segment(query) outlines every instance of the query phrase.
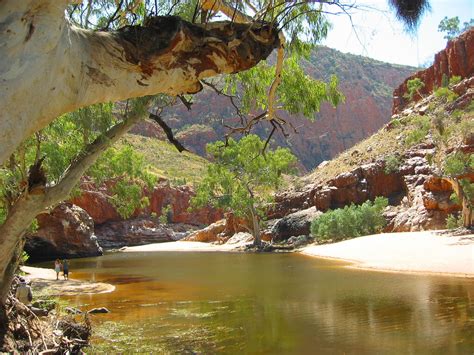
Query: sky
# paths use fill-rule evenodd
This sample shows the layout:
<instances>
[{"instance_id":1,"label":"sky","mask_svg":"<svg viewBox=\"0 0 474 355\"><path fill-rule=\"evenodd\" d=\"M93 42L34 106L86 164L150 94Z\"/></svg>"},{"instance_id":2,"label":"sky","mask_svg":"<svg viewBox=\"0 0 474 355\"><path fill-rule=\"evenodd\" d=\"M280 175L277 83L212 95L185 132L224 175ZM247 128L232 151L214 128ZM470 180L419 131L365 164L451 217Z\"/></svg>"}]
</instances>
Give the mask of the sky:
<instances>
[{"instance_id":1,"label":"sky","mask_svg":"<svg viewBox=\"0 0 474 355\"><path fill-rule=\"evenodd\" d=\"M329 19L333 26L328 35L322 44L340 51L366 56L386 62L414 66L422 66L432 61L435 53L446 47L446 41L438 30L438 25L445 16L449 18L458 16L462 24L474 17L474 0L430 0L431 10L423 15L417 32L413 34L407 34L404 30L403 25L397 21L386 0L354 0L362 9L352 10L353 28L348 16L342 15L335 16L331 15Z\"/></svg>"}]
</instances>

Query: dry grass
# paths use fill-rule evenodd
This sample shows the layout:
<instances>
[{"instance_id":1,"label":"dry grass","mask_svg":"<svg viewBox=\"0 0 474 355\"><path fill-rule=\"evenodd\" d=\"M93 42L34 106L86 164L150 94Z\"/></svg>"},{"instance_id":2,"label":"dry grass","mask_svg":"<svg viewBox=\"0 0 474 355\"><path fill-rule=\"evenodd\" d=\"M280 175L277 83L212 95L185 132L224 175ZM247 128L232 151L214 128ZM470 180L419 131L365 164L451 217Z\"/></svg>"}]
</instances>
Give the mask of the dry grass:
<instances>
[{"instance_id":1,"label":"dry grass","mask_svg":"<svg viewBox=\"0 0 474 355\"><path fill-rule=\"evenodd\" d=\"M179 182L189 184L200 181L205 173L208 161L192 153L186 152L179 153L173 145L168 143L154 138L150 138L132 134L128 134L117 144L130 144L138 151L144 155L146 160L151 168L151 172L160 177Z\"/></svg>"}]
</instances>

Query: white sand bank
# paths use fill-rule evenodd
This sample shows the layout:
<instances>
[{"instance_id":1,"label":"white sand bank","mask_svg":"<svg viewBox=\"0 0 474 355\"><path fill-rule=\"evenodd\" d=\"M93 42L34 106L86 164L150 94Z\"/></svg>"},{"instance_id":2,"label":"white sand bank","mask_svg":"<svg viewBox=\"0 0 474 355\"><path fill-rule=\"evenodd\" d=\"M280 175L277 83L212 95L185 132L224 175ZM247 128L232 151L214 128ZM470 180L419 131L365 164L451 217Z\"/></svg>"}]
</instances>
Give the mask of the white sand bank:
<instances>
[{"instance_id":1,"label":"white sand bank","mask_svg":"<svg viewBox=\"0 0 474 355\"><path fill-rule=\"evenodd\" d=\"M174 242L157 243L139 246L129 247L124 248L120 251L129 252L148 252L161 251L198 252L235 251L241 245L235 244L225 244L219 245L208 243L201 242L183 241L178 241Z\"/></svg>"},{"instance_id":2,"label":"white sand bank","mask_svg":"<svg viewBox=\"0 0 474 355\"><path fill-rule=\"evenodd\" d=\"M71 279L67 280L63 280L62 273L60 275L60 279L56 281L56 272L52 269L23 266L20 269L26 274L25 277L32 281L32 286L34 293L37 292L46 293L53 296L60 295L71 295L91 293L105 293L115 291L115 286L105 283L98 283Z\"/></svg>"},{"instance_id":3,"label":"white sand bank","mask_svg":"<svg viewBox=\"0 0 474 355\"><path fill-rule=\"evenodd\" d=\"M380 234L357 238L332 244L307 246L301 249L301 253L312 256L343 260L353 262L351 267L389 271L394 271L424 273L438 273L464 277L474 277L474 234L459 237L438 235L434 232L422 232L398 233Z\"/></svg>"}]
</instances>

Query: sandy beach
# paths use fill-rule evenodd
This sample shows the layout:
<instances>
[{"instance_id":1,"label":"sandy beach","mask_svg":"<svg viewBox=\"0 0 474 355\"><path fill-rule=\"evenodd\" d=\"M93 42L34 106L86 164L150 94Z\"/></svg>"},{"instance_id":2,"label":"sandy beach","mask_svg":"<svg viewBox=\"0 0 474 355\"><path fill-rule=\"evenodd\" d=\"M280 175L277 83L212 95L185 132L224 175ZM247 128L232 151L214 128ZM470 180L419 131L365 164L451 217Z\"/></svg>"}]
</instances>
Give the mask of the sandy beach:
<instances>
[{"instance_id":1,"label":"sandy beach","mask_svg":"<svg viewBox=\"0 0 474 355\"><path fill-rule=\"evenodd\" d=\"M139 246L129 247L124 248L120 251L127 252L146 252L165 251L188 252L228 252L237 251L237 248L241 246L240 244L224 244L220 245L208 243L201 242L183 241L178 241L174 242L157 243Z\"/></svg>"},{"instance_id":2,"label":"sandy beach","mask_svg":"<svg viewBox=\"0 0 474 355\"><path fill-rule=\"evenodd\" d=\"M331 244L306 246L299 251L306 255L348 261L352 262L351 267L389 271L419 273L431 273L465 277L474 277L474 235L466 235L461 237L440 235L433 231L424 232L392 233L367 236Z\"/></svg>"},{"instance_id":3,"label":"sandy beach","mask_svg":"<svg viewBox=\"0 0 474 355\"><path fill-rule=\"evenodd\" d=\"M71 279L67 280L63 280L61 274L59 280L56 280L56 274L53 269L39 268L26 266L22 266L21 269L26 275L24 276L32 282L32 287L34 292L46 293L51 296L64 295L71 295L91 293L105 293L115 291L115 286L105 283L96 283Z\"/></svg>"}]
</instances>

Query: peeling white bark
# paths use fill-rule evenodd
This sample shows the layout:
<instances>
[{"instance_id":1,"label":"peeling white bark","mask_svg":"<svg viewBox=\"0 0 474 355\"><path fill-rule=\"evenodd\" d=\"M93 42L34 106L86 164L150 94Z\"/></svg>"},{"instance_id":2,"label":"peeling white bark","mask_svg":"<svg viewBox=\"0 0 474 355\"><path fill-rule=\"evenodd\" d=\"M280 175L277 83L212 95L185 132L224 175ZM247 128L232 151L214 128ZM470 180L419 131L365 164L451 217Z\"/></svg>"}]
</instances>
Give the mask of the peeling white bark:
<instances>
[{"instance_id":1,"label":"peeling white bark","mask_svg":"<svg viewBox=\"0 0 474 355\"><path fill-rule=\"evenodd\" d=\"M36 131L44 127L59 115L91 104L161 93L173 95L198 92L201 88L200 79L222 73L232 73L248 69L269 55L272 50L278 46L278 38L274 30L267 26L254 26L224 22L201 25L190 24L175 17L154 18L144 27L128 27L115 32L95 32L74 27L65 20L64 13L67 4L67 0L1 0L0 5L0 135L0 165L4 163L21 142Z\"/></svg>"}]
</instances>

